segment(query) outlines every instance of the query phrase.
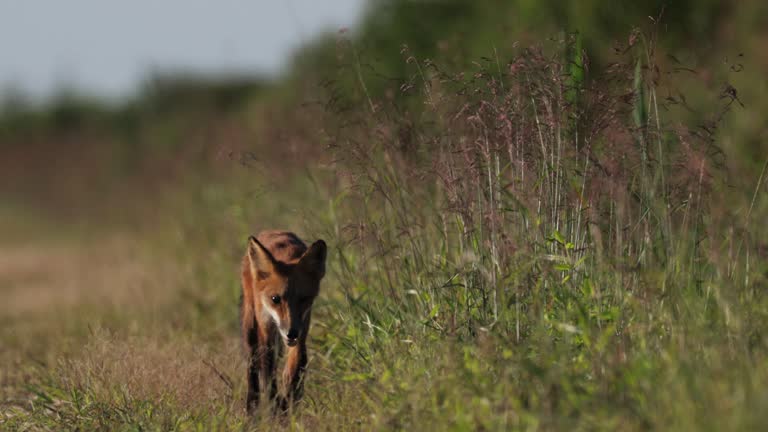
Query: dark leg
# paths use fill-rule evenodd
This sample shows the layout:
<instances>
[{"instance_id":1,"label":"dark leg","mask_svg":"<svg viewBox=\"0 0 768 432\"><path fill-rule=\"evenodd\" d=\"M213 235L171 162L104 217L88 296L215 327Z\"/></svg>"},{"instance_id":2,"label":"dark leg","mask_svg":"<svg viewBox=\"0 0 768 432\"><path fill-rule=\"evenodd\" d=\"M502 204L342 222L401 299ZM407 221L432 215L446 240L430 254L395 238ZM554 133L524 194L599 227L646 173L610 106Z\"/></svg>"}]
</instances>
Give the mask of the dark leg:
<instances>
[{"instance_id":1,"label":"dark leg","mask_svg":"<svg viewBox=\"0 0 768 432\"><path fill-rule=\"evenodd\" d=\"M249 332L247 339L250 350L247 383L248 381L248 389L246 399L247 413L252 414L259 404L262 390L269 389L269 399L273 401L277 394L277 384L275 376L276 361L275 354L272 328L262 329L256 325Z\"/></svg>"},{"instance_id":2,"label":"dark leg","mask_svg":"<svg viewBox=\"0 0 768 432\"><path fill-rule=\"evenodd\" d=\"M246 400L246 409L248 414L252 414L259 404L259 366L255 348L249 356L248 376L247 379L248 386Z\"/></svg>"},{"instance_id":3,"label":"dark leg","mask_svg":"<svg viewBox=\"0 0 768 432\"><path fill-rule=\"evenodd\" d=\"M260 376L265 389L269 389L269 400L273 401L277 394L277 383L275 374L276 364L276 357L274 347L271 340L263 348L259 357L260 370L261 372Z\"/></svg>"},{"instance_id":4,"label":"dark leg","mask_svg":"<svg viewBox=\"0 0 768 432\"><path fill-rule=\"evenodd\" d=\"M258 330L254 319L250 326L244 329L244 338L247 345L248 353L247 387L246 404L246 411L251 415L259 403L259 396L260 392L259 385L259 373L260 367L257 354L258 348Z\"/></svg>"},{"instance_id":5,"label":"dark leg","mask_svg":"<svg viewBox=\"0 0 768 432\"><path fill-rule=\"evenodd\" d=\"M257 365L258 376L262 386L262 390L269 392L269 402L273 402L277 396L278 392L277 381L275 372L276 368L276 332L274 326L270 325L266 329L259 328L258 339L259 344L258 348L255 352L255 359L254 364Z\"/></svg>"}]
</instances>

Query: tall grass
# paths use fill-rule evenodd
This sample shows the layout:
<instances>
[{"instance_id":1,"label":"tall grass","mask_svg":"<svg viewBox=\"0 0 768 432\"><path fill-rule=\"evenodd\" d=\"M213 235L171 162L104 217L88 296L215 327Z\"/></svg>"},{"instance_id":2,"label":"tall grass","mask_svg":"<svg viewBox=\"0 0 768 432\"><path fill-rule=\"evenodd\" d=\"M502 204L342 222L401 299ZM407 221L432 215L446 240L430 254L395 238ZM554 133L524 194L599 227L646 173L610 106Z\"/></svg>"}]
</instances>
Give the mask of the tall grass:
<instances>
[{"instance_id":1,"label":"tall grass","mask_svg":"<svg viewBox=\"0 0 768 432\"><path fill-rule=\"evenodd\" d=\"M375 104L376 109L348 121L331 139L352 186L339 235L337 273L348 301L367 328L368 341L357 349L366 383L405 372L396 364L402 354L380 355L393 339L419 347L403 350L428 357L449 357L458 344L465 355L407 375L435 399L410 413L390 412L401 427L437 424L461 428L464 414L472 427L509 428L583 426L627 429L756 425L759 417L719 405L716 388L763 379L755 364L764 363L764 344L753 337L760 323L741 320L765 306L744 300L754 289L728 270L749 273L746 256L732 250L733 241L716 234L735 221L724 216L716 226L711 210L724 190L723 154L717 145L717 129L735 99L712 97L711 105L685 108L697 116L681 115L674 110L686 100L675 93L676 80L691 78L661 72L651 39L635 31L607 71L588 71L577 39L565 38L551 54L539 48L525 49L503 67L496 57L478 63L476 71L453 74L403 51L414 75L400 87L405 95ZM440 383L466 372L461 385ZM488 404L487 415L478 416L477 401ZM388 391L372 405L387 407Z\"/></svg>"},{"instance_id":2,"label":"tall grass","mask_svg":"<svg viewBox=\"0 0 768 432\"><path fill-rule=\"evenodd\" d=\"M671 124L660 117L660 111L670 110L671 97L660 105L657 95L668 83L659 83L658 68L640 48L624 63L618 63L588 81L575 80L573 69L579 61L565 62L534 48L525 50L502 70L492 59L469 77L444 73L433 64L409 58L418 72L402 88L425 105L409 118L401 114L402 99L355 120L332 139L353 186L351 194L359 205L351 208L353 235L345 235L364 248L376 245L375 251L359 250L359 255L376 257L381 274L351 270L350 275L363 274L386 284L381 290L386 292L394 279L405 290L424 286L418 279L428 269L458 277L464 298L473 305L466 317L486 326L499 322L504 303L520 301L519 280L540 281L546 293L556 286L577 290L581 283L596 284L595 277L609 277L598 285L613 286L616 296L642 289L640 277L646 271L659 270L662 293L670 277L690 288L700 267L696 262L703 254L701 239L713 184L719 182L722 152L716 147L715 128L730 104L712 107L714 119L702 125ZM430 295L455 300L456 290L438 290Z\"/></svg>"}]
</instances>

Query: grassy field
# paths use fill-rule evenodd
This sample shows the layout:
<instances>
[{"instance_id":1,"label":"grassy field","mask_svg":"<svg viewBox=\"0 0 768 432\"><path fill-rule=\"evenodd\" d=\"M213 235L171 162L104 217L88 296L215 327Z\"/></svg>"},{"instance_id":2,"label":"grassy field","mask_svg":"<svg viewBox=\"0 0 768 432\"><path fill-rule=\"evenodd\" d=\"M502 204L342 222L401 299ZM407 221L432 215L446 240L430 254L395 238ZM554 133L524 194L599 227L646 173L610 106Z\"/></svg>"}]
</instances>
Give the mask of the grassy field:
<instances>
[{"instance_id":1,"label":"grassy field","mask_svg":"<svg viewBox=\"0 0 768 432\"><path fill-rule=\"evenodd\" d=\"M484 59L471 71L448 72L426 60L404 55L411 75L396 95L378 99L366 92L366 77L357 69L356 97L337 98L330 84L321 105L273 106L269 101L248 104L223 114L153 114L131 134L111 134L88 124L41 133L14 132L14 138L73 141L55 157L44 151L25 159L11 142L5 164L16 179L35 172L35 182L19 182L17 190L41 197L34 205L7 206L0 215L0 427L4 430L709 430L760 430L768 421L768 237L762 223L768 216L766 155L745 162L735 151L733 126L761 121L718 82L708 83L661 71L650 47L637 42L615 64L588 80L579 71L585 59L573 49L520 49L513 59ZM249 235L266 228L288 228L309 241L322 237L329 244L328 273L313 311L308 379L304 399L287 417L273 417L265 410L250 420L244 415L245 365L238 332L239 263ZM115 166L122 139L146 153L145 159ZM688 100L677 92L702 87Z\"/></svg>"}]
</instances>

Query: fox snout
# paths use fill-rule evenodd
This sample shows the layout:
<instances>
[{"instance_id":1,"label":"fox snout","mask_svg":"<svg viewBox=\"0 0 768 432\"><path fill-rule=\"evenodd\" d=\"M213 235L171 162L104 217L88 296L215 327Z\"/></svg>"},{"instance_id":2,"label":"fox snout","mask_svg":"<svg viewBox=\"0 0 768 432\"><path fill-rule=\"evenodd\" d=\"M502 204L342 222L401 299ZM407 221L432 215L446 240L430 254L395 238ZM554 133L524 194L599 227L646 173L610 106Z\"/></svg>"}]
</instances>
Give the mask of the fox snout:
<instances>
[{"instance_id":1,"label":"fox snout","mask_svg":"<svg viewBox=\"0 0 768 432\"><path fill-rule=\"evenodd\" d=\"M298 343L298 339L300 334L300 331L295 328L291 328L286 335L286 344L289 346L294 346Z\"/></svg>"},{"instance_id":2,"label":"fox snout","mask_svg":"<svg viewBox=\"0 0 768 432\"><path fill-rule=\"evenodd\" d=\"M302 323L290 318L290 316L281 316L280 311L272 309L271 308L270 313L279 333L285 341L288 346L296 346L301 335L301 331Z\"/></svg>"},{"instance_id":3,"label":"fox snout","mask_svg":"<svg viewBox=\"0 0 768 432\"><path fill-rule=\"evenodd\" d=\"M283 327L279 327L279 332L285 341L287 346L292 347L297 345L301 336L301 322L297 326L291 325L287 330Z\"/></svg>"}]
</instances>

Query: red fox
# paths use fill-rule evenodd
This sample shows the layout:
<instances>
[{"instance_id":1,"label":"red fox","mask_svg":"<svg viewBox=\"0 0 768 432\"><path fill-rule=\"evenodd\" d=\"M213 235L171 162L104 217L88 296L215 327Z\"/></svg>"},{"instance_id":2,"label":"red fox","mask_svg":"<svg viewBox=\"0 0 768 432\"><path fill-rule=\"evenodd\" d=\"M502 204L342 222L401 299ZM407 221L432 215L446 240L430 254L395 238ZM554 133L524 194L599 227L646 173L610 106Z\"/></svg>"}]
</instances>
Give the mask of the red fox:
<instances>
[{"instance_id":1,"label":"red fox","mask_svg":"<svg viewBox=\"0 0 768 432\"><path fill-rule=\"evenodd\" d=\"M248 355L248 386L246 398L246 409L250 414L258 406L261 391L269 392L270 401L276 402L279 409L287 410L289 404L300 399L303 392L303 376L307 363L306 341L310 325L311 307L318 294L320 282L325 273L326 245L323 240L316 241L309 248L294 233L283 231L264 231L255 236L250 236L241 269L242 293L240 314L243 342ZM275 373L277 357L283 344L287 352L279 395Z\"/></svg>"}]
</instances>

